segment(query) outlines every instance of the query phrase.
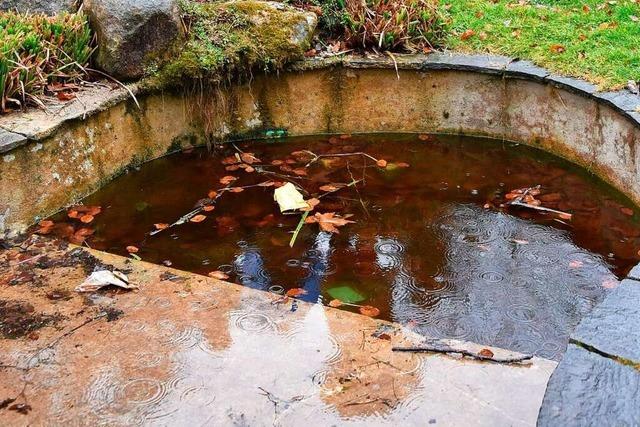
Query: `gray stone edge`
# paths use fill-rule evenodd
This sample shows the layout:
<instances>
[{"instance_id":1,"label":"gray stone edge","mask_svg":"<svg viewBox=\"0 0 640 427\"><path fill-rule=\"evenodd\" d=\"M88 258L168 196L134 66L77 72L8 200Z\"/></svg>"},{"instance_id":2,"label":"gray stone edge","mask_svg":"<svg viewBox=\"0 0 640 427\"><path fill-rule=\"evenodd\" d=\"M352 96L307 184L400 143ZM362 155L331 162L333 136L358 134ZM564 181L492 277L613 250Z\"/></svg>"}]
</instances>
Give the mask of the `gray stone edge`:
<instances>
[{"instance_id":1,"label":"gray stone edge","mask_svg":"<svg viewBox=\"0 0 640 427\"><path fill-rule=\"evenodd\" d=\"M554 75L528 61L496 55L479 55L445 52L436 52L426 55L410 55L402 54L382 56L358 56L352 55L323 58L310 58L290 64L287 68L288 71L307 71L324 69L336 66L354 69L391 69L425 71L434 70L445 70L475 72L508 78L528 80L547 84L590 98L615 109L640 127L640 95L636 95L625 89L613 92L598 92L597 87L583 80L562 76ZM84 119L105 110L130 97L126 91L117 91L113 95L107 96L103 101L84 110L69 115L54 123L48 128L33 133L17 131L8 126L0 126L4 131L23 136L3 145L0 139L0 154L6 153L31 141L40 141L52 135L63 125L74 120ZM141 95L145 92L137 83L128 87L135 93Z\"/></svg>"}]
</instances>

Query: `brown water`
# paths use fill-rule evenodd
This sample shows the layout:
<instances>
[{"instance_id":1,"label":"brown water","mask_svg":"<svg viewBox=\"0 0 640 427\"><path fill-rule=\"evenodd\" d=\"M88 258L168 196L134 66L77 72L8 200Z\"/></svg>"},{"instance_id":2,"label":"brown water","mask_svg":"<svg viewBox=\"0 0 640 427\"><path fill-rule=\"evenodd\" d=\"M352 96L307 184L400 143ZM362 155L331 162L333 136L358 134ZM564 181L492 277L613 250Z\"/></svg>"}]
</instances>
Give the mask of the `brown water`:
<instances>
[{"instance_id":1,"label":"brown water","mask_svg":"<svg viewBox=\"0 0 640 427\"><path fill-rule=\"evenodd\" d=\"M138 246L137 257L206 275L216 270L228 273L231 281L262 290L304 288L303 300L329 302L333 297L379 308L381 318L394 320L429 336L463 339L558 359L566 347L568 336L579 320L617 284L617 279L639 261L640 227L635 207L619 193L568 162L534 149L510 143L468 137L400 135L368 135L345 138L313 137L237 144L237 148L260 159L252 172L226 170L221 160L236 150L211 154L204 150L176 154L150 163L123 176L83 202L103 209L88 226L63 214L55 217L54 233L68 236L82 227L95 231L86 241L91 247L125 255L127 246ZM326 183L359 183L323 197L314 212L348 214L355 223L340 227L340 235L319 231L318 224L305 224L291 249L288 244L301 215L281 215L273 198L274 187L250 187L239 193L223 192L203 222L177 225L150 236L156 223L173 223L200 203L215 203L207 199L209 191L225 187L218 180L228 174L239 178L231 186L248 186L271 180L295 182L309 193L305 198L324 193L318 188ZM572 213L572 220L523 208L500 208L506 193L513 189L541 185L542 206ZM309 160L289 154L306 149L318 154L364 152L390 164L384 169L365 156L324 158L305 168ZM270 164L274 159L284 161L284 167Z\"/></svg>"}]
</instances>

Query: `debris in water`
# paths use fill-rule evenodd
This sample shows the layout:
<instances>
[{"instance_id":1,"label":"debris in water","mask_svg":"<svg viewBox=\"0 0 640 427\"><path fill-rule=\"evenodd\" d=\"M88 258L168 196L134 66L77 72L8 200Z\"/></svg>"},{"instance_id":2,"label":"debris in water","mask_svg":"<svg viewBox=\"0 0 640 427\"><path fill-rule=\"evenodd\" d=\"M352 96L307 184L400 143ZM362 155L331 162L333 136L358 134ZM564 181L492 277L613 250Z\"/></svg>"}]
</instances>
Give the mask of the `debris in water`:
<instances>
[{"instance_id":1,"label":"debris in water","mask_svg":"<svg viewBox=\"0 0 640 427\"><path fill-rule=\"evenodd\" d=\"M296 188L292 183L288 182L283 186L274 190L274 200L278 203L281 212L309 208L309 204L304 201L304 197Z\"/></svg>"}]
</instances>

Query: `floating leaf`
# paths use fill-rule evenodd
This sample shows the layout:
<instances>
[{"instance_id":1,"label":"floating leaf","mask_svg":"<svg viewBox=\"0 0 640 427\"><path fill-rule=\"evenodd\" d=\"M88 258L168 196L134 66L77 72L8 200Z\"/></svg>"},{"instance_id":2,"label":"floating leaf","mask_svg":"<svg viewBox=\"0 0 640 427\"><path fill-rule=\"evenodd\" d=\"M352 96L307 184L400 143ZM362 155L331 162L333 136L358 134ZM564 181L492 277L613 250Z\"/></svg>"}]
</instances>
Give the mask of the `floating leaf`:
<instances>
[{"instance_id":1,"label":"floating leaf","mask_svg":"<svg viewBox=\"0 0 640 427\"><path fill-rule=\"evenodd\" d=\"M341 301L341 303L355 303L360 302L365 300L365 296L364 296L350 286L341 286L328 289L327 292L330 296L336 300Z\"/></svg>"},{"instance_id":2,"label":"floating leaf","mask_svg":"<svg viewBox=\"0 0 640 427\"><path fill-rule=\"evenodd\" d=\"M284 161L276 159L277 160L273 160L272 159L271 164L275 166L280 166L284 164Z\"/></svg>"},{"instance_id":3,"label":"floating leaf","mask_svg":"<svg viewBox=\"0 0 640 427\"><path fill-rule=\"evenodd\" d=\"M299 288L293 288L289 290L288 290L285 295L289 297L296 297L307 294L307 292L305 289Z\"/></svg>"},{"instance_id":4,"label":"floating leaf","mask_svg":"<svg viewBox=\"0 0 640 427\"><path fill-rule=\"evenodd\" d=\"M41 220L38 225L41 227L48 228L52 227L54 226L54 222L50 220Z\"/></svg>"},{"instance_id":5,"label":"floating leaf","mask_svg":"<svg viewBox=\"0 0 640 427\"><path fill-rule=\"evenodd\" d=\"M234 187L229 189L229 191L233 193L239 193L244 191L244 188L240 187Z\"/></svg>"},{"instance_id":6,"label":"floating leaf","mask_svg":"<svg viewBox=\"0 0 640 427\"><path fill-rule=\"evenodd\" d=\"M241 159L244 163L251 164L257 163L261 161L252 153L245 152L240 155Z\"/></svg>"},{"instance_id":7,"label":"floating leaf","mask_svg":"<svg viewBox=\"0 0 640 427\"><path fill-rule=\"evenodd\" d=\"M237 170L241 168L240 167L239 165L230 165L225 167L225 170L228 171L232 172Z\"/></svg>"},{"instance_id":8,"label":"floating leaf","mask_svg":"<svg viewBox=\"0 0 640 427\"><path fill-rule=\"evenodd\" d=\"M127 252L131 254L137 253L139 252L139 248L135 246L131 245L126 247Z\"/></svg>"},{"instance_id":9,"label":"floating leaf","mask_svg":"<svg viewBox=\"0 0 640 427\"><path fill-rule=\"evenodd\" d=\"M190 222L197 223L203 222L207 217L204 215L198 214L200 215L196 215L190 219Z\"/></svg>"},{"instance_id":10,"label":"floating leaf","mask_svg":"<svg viewBox=\"0 0 640 427\"><path fill-rule=\"evenodd\" d=\"M154 226L156 230L163 230L169 227L169 224L165 223L155 223Z\"/></svg>"},{"instance_id":11,"label":"floating leaf","mask_svg":"<svg viewBox=\"0 0 640 427\"><path fill-rule=\"evenodd\" d=\"M318 223L320 229L327 232L339 234L339 231L337 227L341 227L354 222L346 219L347 218L336 216L335 212L331 212L327 213L316 213L314 216L306 218L305 223Z\"/></svg>"},{"instance_id":12,"label":"floating leaf","mask_svg":"<svg viewBox=\"0 0 640 427\"><path fill-rule=\"evenodd\" d=\"M321 191L328 192L334 192L342 188L346 187L346 184L338 183L331 183L322 186L318 189Z\"/></svg>"},{"instance_id":13,"label":"floating leaf","mask_svg":"<svg viewBox=\"0 0 640 427\"><path fill-rule=\"evenodd\" d=\"M214 210L215 208L215 206L211 205L204 205L203 207L203 211L208 212L210 212Z\"/></svg>"},{"instance_id":14,"label":"floating leaf","mask_svg":"<svg viewBox=\"0 0 640 427\"><path fill-rule=\"evenodd\" d=\"M90 223L94 220L94 216L89 214L86 214L80 217L80 221L86 224Z\"/></svg>"},{"instance_id":15,"label":"floating leaf","mask_svg":"<svg viewBox=\"0 0 640 427\"><path fill-rule=\"evenodd\" d=\"M295 187L292 183L289 182L274 191L274 200L278 203L281 212L300 209L308 208L309 205L304 200L303 196Z\"/></svg>"},{"instance_id":16,"label":"floating leaf","mask_svg":"<svg viewBox=\"0 0 640 427\"><path fill-rule=\"evenodd\" d=\"M620 210L623 214L628 216L632 216L634 215L634 211L631 209L626 207L622 207Z\"/></svg>"},{"instance_id":17,"label":"floating leaf","mask_svg":"<svg viewBox=\"0 0 640 427\"><path fill-rule=\"evenodd\" d=\"M221 280L225 280L229 278L229 276L225 273L221 271L217 270L209 273L208 276L213 278Z\"/></svg>"},{"instance_id":18,"label":"floating leaf","mask_svg":"<svg viewBox=\"0 0 640 427\"><path fill-rule=\"evenodd\" d=\"M320 200L316 198L312 198L312 199L305 200L308 205L308 207L301 210L306 211L312 211L320 202Z\"/></svg>"},{"instance_id":19,"label":"floating leaf","mask_svg":"<svg viewBox=\"0 0 640 427\"><path fill-rule=\"evenodd\" d=\"M305 168L297 168L292 171L295 175L302 176L306 176L307 174L307 172Z\"/></svg>"},{"instance_id":20,"label":"floating leaf","mask_svg":"<svg viewBox=\"0 0 640 427\"><path fill-rule=\"evenodd\" d=\"M376 163L378 167L382 168L386 168L388 163L386 160L382 159L381 159L376 162Z\"/></svg>"},{"instance_id":21,"label":"floating leaf","mask_svg":"<svg viewBox=\"0 0 640 427\"><path fill-rule=\"evenodd\" d=\"M220 183L224 185L227 185L233 182L239 178L229 175L228 176L224 176L224 177L220 179Z\"/></svg>"},{"instance_id":22,"label":"floating leaf","mask_svg":"<svg viewBox=\"0 0 640 427\"><path fill-rule=\"evenodd\" d=\"M210 192L209 190L208 197L210 199L214 199L216 198L218 194L217 191L213 190L211 190Z\"/></svg>"},{"instance_id":23,"label":"floating leaf","mask_svg":"<svg viewBox=\"0 0 640 427\"><path fill-rule=\"evenodd\" d=\"M374 317L378 316L380 314L380 310L377 308L373 306L366 305L364 306L359 307L359 312L365 316Z\"/></svg>"},{"instance_id":24,"label":"floating leaf","mask_svg":"<svg viewBox=\"0 0 640 427\"><path fill-rule=\"evenodd\" d=\"M227 165L233 165L239 163L241 161L236 154L232 156L226 157L222 160L222 164Z\"/></svg>"}]
</instances>

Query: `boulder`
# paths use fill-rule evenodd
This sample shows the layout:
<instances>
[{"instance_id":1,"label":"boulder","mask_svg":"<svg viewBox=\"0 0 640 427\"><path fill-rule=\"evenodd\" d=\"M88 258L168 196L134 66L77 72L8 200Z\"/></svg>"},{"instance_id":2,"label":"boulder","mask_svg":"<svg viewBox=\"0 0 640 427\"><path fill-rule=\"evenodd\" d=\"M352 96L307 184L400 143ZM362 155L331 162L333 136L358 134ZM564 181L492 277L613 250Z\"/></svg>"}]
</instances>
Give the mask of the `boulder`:
<instances>
[{"instance_id":1,"label":"boulder","mask_svg":"<svg viewBox=\"0 0 640 427\"><path fill-rule=\"evenodd\" d=\"M98 44L95 60L98 67L115 78L123 80L137 79L143 76L148 65L164 58L183 37L182 24L180 20L179 8L176 0L84 0L83 10L89 16L90 24L97 36Z\"/></svg>"},{"instance_id":2,"label":"boulder","mask_svg":"<svg viewBox=\"0 0 640 427\"><path fill-rule=\"evenodd\" d=\"M35 13L43 13L48 15L52 15L64 12L74 12L77 10L78 0L0 0L0 11L16 11L22 13L28 12Z\"/></svg>"}]
</instances>

